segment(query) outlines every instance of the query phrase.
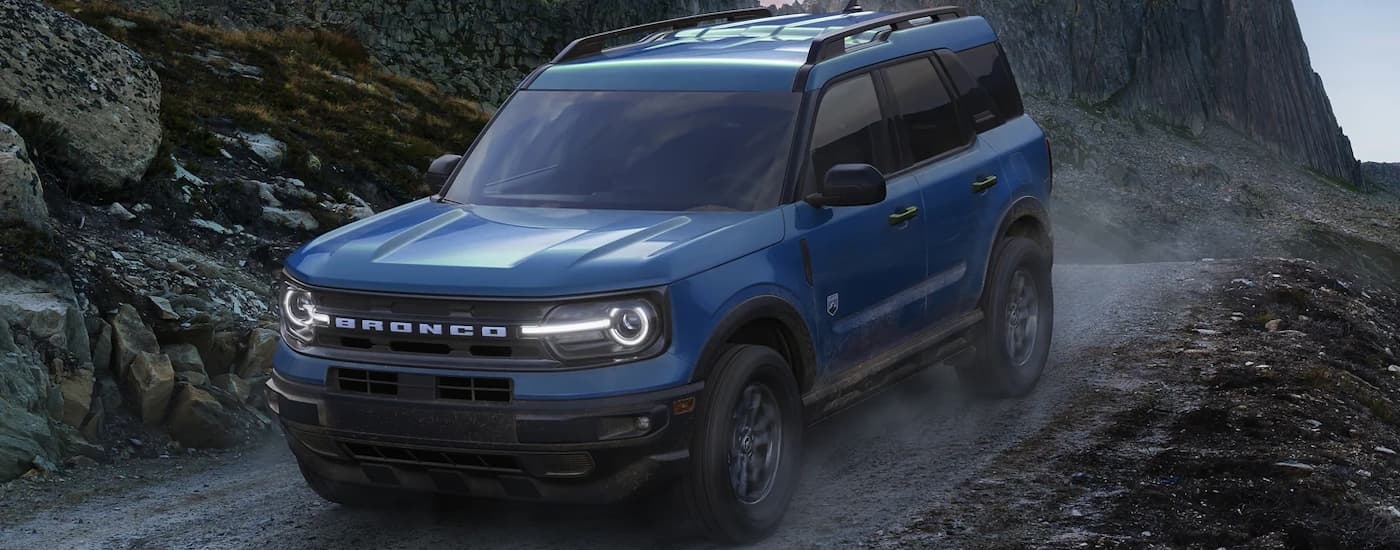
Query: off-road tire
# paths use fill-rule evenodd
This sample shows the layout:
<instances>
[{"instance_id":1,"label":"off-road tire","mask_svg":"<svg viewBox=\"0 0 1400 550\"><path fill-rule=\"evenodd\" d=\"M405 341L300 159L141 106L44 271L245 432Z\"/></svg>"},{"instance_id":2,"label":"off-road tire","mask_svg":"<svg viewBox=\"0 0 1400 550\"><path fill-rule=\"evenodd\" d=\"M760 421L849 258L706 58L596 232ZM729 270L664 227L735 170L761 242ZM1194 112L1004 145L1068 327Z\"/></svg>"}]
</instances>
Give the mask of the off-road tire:
<instances>
[{"instance_id":1,"label":"off-road tire","mask_svg":"<svg viewBox=\"0 0 1400 550\"><path fill-rule=\"evenodd\" d=\"M1035 387L1047 363L1053 329L1054 312L1050 254L1034 240L1022 237L1009 237L998 243L980 305L985 317L973 331L973 343L976 348L975 360L959 365L958 371L963 387L976 394L991 397L1017 397L1026 395ZM1008 322L1015 316L1025 316L1027 303L1034 303L1036 320L1033 331L1021 330L1035 335L1032 343L1019 347L1011 344L1008 335L1024 324ZM1033 296L1028 298L1014 290L1018 276L1023 278L1020 283L1033 285Z\"/></svg>"},{"instance_id":2,"label":"off-road tire","mask_svg":"<svg viewBox=\"0 0 1400 550\"><path fill-rule=\"evenodd\" d=\"M696 413L698 417L690 449L691 455L688 471L680 482L678 493L691 517L705 536L727 543L746 543L760 540L773 532L781 521L795 491L800 474L803 424L801 396L792 369L777 351L762 346L736 345L723 351L712 370ZM770 446L779 450L771 484L762 497L754 502L744 502L731 479L731 448L736 446L736 426L747 425L736 408L739 399L761 393L760 401L774 405L779 418L766 424L781 426L781 439ZM748 447L757 451L758 445Z\"/></svg>"}]
</instances>

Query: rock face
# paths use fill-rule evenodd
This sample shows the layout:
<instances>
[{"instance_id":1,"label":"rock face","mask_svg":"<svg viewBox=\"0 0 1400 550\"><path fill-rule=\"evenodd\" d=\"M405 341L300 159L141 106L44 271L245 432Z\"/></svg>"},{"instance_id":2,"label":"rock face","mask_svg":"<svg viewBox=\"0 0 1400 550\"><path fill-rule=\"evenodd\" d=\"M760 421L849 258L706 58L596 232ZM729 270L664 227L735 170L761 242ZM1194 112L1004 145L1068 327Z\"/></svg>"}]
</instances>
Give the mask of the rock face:
<instances>
[{"instance_id":1,"label":"rock face","mask_svg":"<svg viewBox=\"0 0 1400 550\"><path fill-rule=\"evenodd\" d=\"M353 30L376 58L395 72L429 80L458 93L492 102L501 101L530 70L549 59L568 42L585 34L690 14L756 6L758 0L434 0L188 0L121 0L124 4L161 11L177 17L241 26L324 25Z\"/></svg>"},{"instance_id":2,"label":"rock face","mask_svg":"<svg viewBox=\"0 0 1400 550\"><path fill-rule=\"evenodd\" d=\"M77 180L101 189L113 189L141 177L155 154L162 136L159 124L160 84L155 74L138 54L95 30L37 0L0 0L0 40L5 54L0 56L0 101L11 103L21 111L36 114L48 125L60 129L67 144L64 163L76 172Z\"/></svg>"},{"instance_id":3,"label":"rock face","mask_svg":"<svg viewBox=\"0 0 1400 550\"><path fill-rule=\"evenodd\" d=\"M1400 194L1400 163L1364 162L1361 167L1368 188L1383 190L1388 190L1394 193Z\"/></svg>"},{"instance_id":4,"label":"rock face","mask_svg":"<svg viewBox=\"0 0 1400 550\"><path fill-rule=\"evenodd\" d=\"M29 158L25 143L21 136L10 127L0 122L0 223L9 222L25 223L37 228L43 228L48 218L48 210L43 198L40 180Z\"/></svg>"},{"instance_id":5,"label":"rock face","mask_svg":"<svg viewBox=\"0 0 1400 550\"><path fill-rule=\"evenodd\" d=\"M1129 0L1118 2L1079 0L867 0L860 3L868 10L902 10L957 3L988 19L1000 35L1023 90L1073 99L1126 112L1146 114L1198 133L1206 121L1218 121L1244 133L1278 153L1326 175L1360 184L1361 174L1350 143L1338 125L1320 78L1313 72L1292 3L1275 0L1180 0L1172 2ZM816 0L803 6L810 11L840 11L845 0Z\"/></svg>"}]
</instances>

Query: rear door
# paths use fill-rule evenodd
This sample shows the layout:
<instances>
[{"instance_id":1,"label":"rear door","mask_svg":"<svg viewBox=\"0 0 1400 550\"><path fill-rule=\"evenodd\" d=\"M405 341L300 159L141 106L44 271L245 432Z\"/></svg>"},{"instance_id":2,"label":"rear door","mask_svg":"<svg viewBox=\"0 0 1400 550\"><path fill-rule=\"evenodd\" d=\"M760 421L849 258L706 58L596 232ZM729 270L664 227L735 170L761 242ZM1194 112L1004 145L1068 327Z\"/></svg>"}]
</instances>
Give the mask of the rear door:
<instances>
[{"instance_id":1,"label":"rear door","mask_svg":"<svg viewBox=\"0 0 1400 550\"><path fill-rule=\"evenodd\" d=\"M924 321L925 294L918 287L927 274L925 244L929 216L922 215L923 196L917 179L911 172L888 178L886 200L875 205L817 208L805 203L796 204L794 226L801 232L810 260L817 310L826 310L819 323L821 352L833 373L854 366L919 329ZM819 100L808 151L809 161L804 179L804 194L819 190L822 174L838 163L865 163L887 173L896 161L888 119L879 102L878 81L867 72L829 84Z\"/></svg>"},{"instance_id":2,"label":"rear door","mask_svg":"<svg viewBox=\"0 0 1400 550\"><path fill-rule=\"evenodd\" d=\"M998 151L992 143L977 138L967 113L960 111L955 92L939 63L930 54L890 66L882 71L896 112L892 121L901 155L897 174L912 174L918 183L927 213L927 247L928 275L921 285L928 295L927 323L934 324L970 309L975 303L974 283L980 280L980 274L973 274L973 259L981 234L981 220L987 215L982 195L998 178Z\"/></svg>"}]
</instances>

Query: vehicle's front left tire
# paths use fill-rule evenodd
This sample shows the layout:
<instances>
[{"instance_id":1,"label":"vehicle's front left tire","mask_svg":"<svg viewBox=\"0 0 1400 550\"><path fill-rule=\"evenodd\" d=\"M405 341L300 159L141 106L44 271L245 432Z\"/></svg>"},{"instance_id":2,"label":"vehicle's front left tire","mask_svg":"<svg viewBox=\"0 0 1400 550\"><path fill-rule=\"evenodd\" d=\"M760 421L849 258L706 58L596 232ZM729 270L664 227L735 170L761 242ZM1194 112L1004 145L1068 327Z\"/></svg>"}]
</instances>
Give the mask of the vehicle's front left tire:
<instances>
[{"instance_id":1,"label":"vehicle's front left tire","mask_svg":"<svg viewBox=\"0 0 1400 550\"><path fill-rule=\"evenodd\" d=\"M735 345L723 352L707 378L707 386L697 411L699 416L691 444L691 463L679 489L690 513L706 536L728 543L754 542L771 534L781 521L794 494L800 473L803 428L801 396L791 368L781 355L767 346Z\"/></svg>"}]
</instances>

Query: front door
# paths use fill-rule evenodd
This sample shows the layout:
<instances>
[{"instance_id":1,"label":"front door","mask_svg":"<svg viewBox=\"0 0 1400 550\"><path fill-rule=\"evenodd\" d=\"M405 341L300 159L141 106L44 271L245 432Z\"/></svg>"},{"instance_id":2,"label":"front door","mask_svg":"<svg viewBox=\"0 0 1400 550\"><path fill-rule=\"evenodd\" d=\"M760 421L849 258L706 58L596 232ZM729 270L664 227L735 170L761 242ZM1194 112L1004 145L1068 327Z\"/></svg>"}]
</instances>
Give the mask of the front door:
<instances>
[{"instance_id":1,"label":"front door","mask_svg":"<svg viewBox=\"0 0 1400 550\"><path fill-rule=\"evenodd\" d=\"M817 208L801 202L794 207L795 226L802 234L809 252L817 310L822 310L819 341L831 374L858 364L923 327L926 293L918 288L927 275L926 241L928 217L924 214L923 194L916 176L910 174L887 181L887 199L876 205ZM895 161L888 124L882 114L874 80L867 73L832 84L822 97L815 120L810 149L811 164L805 187L814 192L821 175L836 164L865 163L887 171Z\"/></svg>"}]
</instances>

